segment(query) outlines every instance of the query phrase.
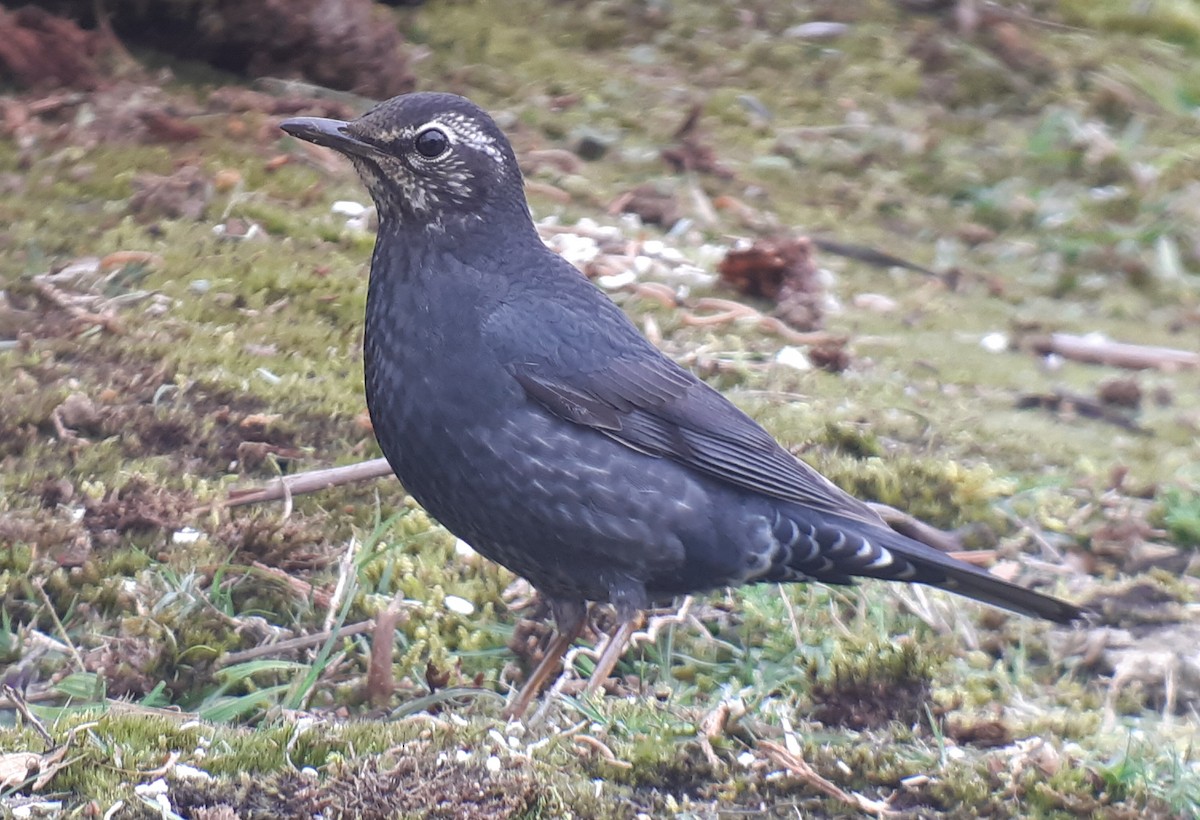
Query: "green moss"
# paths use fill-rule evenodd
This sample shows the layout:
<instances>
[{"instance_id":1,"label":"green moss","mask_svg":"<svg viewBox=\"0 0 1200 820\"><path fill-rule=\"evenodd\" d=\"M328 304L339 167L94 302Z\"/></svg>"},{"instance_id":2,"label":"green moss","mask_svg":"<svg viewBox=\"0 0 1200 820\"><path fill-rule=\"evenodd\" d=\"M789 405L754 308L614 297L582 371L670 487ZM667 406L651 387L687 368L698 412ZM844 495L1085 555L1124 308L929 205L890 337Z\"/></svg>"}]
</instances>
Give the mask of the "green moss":
<instances>
[{"instance_id":1,"label":"green moss","mask_svg":"<svg viewBox=\"0 0 1200 820\"><path fill-rule=\"evenodd\" d=\"M1012 489L1011 483L1000 479L986 465L969 468L957 463L899 457L846 460L823 453L821 458L814 459L819 470L853 495L901 509L918 518L940 527L955 527L967 522L999 525L999 519L992 507L996 499Z\"/></svg>"},{"instance_id":2,"label":"green moss","mask_svg":"<svg viewBox=\"0 0 1200 820\"><path fill-rule=\"evenodd\" d=\"M812 684L808 694L813 703L811 717L829 726L839 726L858 730L881 727L895 721L909 727L925 721L934 666L916 642L908 639L897 645L856 645L839 647L824 664L810 663L807 670Z\"/></svg>"},{"instance_id":3,"label":"green moss","mask_svg":"<svg viewBox=\"0 0 1200 820\"><path fill-rule=\"evenodd\" d=\"M1170 488L1162 495L1160 520L1177 543L1193 547L1200 546L1200 494L1183 490L1179 488Z\"/></svg>"},{"instance_id":4,"label":"green moss","mask_svg":"<svg viewBox=\"0 0 1200 820\"><path fill-rule=\"evenodd\" d=\"M1131 7L1116 0L1104 2L1088 2L1084 0L1068 0L1062 4L1062 12L1072 21L1093 27L1133 35L1146 35L1187 46L1191 51L1200 50L1200 10L1186 0L1166 0L1144 7Z\"/></svg>"}]
</instances>

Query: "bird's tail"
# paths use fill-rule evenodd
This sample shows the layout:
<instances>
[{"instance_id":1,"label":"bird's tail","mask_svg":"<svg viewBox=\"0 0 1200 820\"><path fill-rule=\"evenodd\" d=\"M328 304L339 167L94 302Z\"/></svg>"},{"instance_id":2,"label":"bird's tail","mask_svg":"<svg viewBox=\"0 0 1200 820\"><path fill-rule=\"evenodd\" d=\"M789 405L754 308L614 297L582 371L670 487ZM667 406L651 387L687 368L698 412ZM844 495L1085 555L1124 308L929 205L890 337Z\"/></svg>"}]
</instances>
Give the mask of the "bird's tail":
<instances>
[{"instance_id":1,"label":"bird's tail","mask_svg":"<svg viewBox=\"0 0 1200 820\"><path fill-rule=\"evenodd\" d=\"M796 581L811 580L842 584L852 583L855 576L925 584L1015 612L1064 624L1078 620L1085 615L1085 610L1068 602L1015 585L885 527L823 515L819 522L809 523L799 516L779 512L773 530L783 549L777 554L768 580Z\"/></svg>"}]
</instances>

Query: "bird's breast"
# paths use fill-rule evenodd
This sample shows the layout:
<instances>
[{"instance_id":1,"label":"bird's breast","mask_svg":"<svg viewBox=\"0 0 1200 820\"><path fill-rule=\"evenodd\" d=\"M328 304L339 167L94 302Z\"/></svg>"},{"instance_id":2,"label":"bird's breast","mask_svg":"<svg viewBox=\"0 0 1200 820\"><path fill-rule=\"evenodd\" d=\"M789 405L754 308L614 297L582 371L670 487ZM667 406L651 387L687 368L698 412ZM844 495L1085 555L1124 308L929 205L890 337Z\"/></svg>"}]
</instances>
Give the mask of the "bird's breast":
<instances>
[{"instance_id":1,"label":"bird's breast","mask_svg":"<svg viewBox=\"0 0 1200 820\"><path fill-rule=\"evenodd\" d=\"M438 521L489 558L502 563L551 594L606 601L613 586L675 572L684 565L687 545L714 540L708 483L680 465L631 450L598 431L561 419L530 398L500 358L515 353L494 351L483 329L488 310L468 293L450 293L446 284L435 294L397 278L383 278L375 267L368 299L364 350L367 401L379 446L407 491ZM533 322L527 332L535 339L546 330Z\"/></svg>"},{"instance_id":2,"label":"bird's breast","mask_svg":"<svg viewBox=\"0 0 1200 820\"><path fill-rule=\"evenodd\" d=\"M411 492L418 486L423 474L439 469L448 469L447 460L463 443L463 431L496 425L522 396L481 340L477 316L464 299L434 298L419 289L377 285L374 280L368 297L364 353L366 399L377 438L389 462Z\"/></svg>"}]
</instances>

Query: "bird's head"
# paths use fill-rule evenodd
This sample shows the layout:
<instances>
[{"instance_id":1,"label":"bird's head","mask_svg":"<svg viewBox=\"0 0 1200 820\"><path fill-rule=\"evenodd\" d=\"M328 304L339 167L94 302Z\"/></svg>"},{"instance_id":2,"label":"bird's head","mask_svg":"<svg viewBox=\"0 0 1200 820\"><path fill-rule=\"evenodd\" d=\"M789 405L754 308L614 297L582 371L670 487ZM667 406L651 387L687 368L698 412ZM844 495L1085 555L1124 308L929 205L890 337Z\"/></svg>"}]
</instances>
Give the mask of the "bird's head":
<instances>
[{"instance_id":1,"label":"bird's head","mask_svg":"<svg viewBox=\"0 0 1200 820\"><path fill-rule=\"evenodd\" d=\"M516 212L524 223L529 221L520 171L508 140L487 113L463 97L440 93L412 93L380 103L358 119L347 122L331 119L302 117L282 121L281 128L292 136L337 150L351 160L378 208L381 225L396 224L405 229L418 228L455 236L456 223L494 222L503 212Z\"/></svg>"}]
</instances>

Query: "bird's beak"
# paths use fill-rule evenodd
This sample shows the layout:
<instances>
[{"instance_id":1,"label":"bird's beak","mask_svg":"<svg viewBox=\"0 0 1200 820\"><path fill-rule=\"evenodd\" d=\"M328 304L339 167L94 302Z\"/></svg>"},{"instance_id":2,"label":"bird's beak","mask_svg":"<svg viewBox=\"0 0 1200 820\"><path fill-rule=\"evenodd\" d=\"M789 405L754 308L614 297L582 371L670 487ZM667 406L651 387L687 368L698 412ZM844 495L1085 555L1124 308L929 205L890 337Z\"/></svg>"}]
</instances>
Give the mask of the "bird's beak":
<instances>
[{"instance_id":1,"label":"bird's beak","mask_svg":"<svg viewBox=\"0 0 1200 820\"><path fill-rule=\"evenodd\" d=\"M356 137L346 131L347 122L331 119L311 117L299 117L285 120L280 123L281 129L295 137L336 150L344 154L368 158L377 157L380 152L375 146Z\"/></svg>"}]
</instances>

